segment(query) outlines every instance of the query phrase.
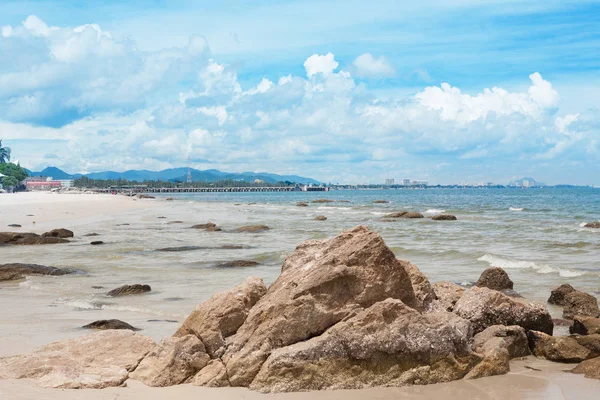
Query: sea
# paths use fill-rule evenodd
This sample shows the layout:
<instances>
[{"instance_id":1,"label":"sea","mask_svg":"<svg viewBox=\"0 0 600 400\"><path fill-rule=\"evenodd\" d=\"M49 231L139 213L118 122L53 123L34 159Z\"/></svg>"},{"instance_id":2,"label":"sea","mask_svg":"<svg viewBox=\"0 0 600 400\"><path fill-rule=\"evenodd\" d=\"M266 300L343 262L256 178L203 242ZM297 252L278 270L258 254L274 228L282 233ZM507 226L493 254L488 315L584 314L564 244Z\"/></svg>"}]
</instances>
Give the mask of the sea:
<instances>
[{"instance_id":1,"label":"sea","mask_svg":"<svg viewBox=\"0 0 600 400\"><path fill-rule=\"evenodd\" d=\"M600 189L588 188L477 188L461 189L429 188L425 189L347 190L324 192L280 192L171 194L144 201L160 202L157 207L89 218L64 227L76 232L73 242L63 245L2 247L0 251L2 263L23 262L78 269L80 273L59 277L29 277L21 282L0 284L0 346L30 340L32 345L81 334L81 326L99 319L121 319L141 329L143 333L158 339L172 334L195 307L217 292L229 289L249 276L260 276L268 285L278 277L283 260L301 242L308 239L325 239L358 225L364 225L379 233L398 258L413 262L432 282L449 281L471 286L487 267L503 267L515 283L514 289L528 299L545 303L553 288L565 282L596 296L600 296L600 229L584 228L585 223L600 220ZM106 292L121 285L135 283L149 284L153 290L148 294L115 298L107 297ZM401 219L391 222L382 221L386 214L403 210L420 211L424 219ZM271 229L261 233L233 233L234 228L250 224L265 224ZM225 268L218 265L232 260L252 260L260 264L252 267ZM208 232L188 228L211 221L222 228L222 232ZM442 213L454 214L458 221L435 221L427 218ZM156 249L194 245L196 250L165 252ZM89 246L90 240L103 240L104 246ZM560 309L548 306L554 317L560 317ZM330 203L311 203L321 197L334 201ZM91 231L100 234L97 238L82 237ZM297 207L296 202L309 202L309 207ZM326 216L326 221L314 220L317 215ZM382 199L389 203L373 203Z\"/></svg>"}]
</instances>

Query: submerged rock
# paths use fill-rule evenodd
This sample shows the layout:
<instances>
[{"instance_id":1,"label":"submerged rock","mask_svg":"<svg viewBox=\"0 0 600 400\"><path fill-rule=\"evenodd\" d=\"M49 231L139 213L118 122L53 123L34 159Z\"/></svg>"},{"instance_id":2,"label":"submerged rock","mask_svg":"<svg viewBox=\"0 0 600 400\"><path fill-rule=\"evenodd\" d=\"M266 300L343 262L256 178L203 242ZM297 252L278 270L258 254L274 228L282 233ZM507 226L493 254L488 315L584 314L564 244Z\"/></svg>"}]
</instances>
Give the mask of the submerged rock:
<instances>
[{"instance_id":1,"label":"submerged rock","mask_svg":"<svg viewBox=\"0 0 600 400\"><path fill-rule=\"evenodd\" d=\"M453 221L457 220L457 217L453 215L447 214L439 214L441 215L436 215L430 218L433 220L436 221Z\"/></svg>"},{"instance_id":2,"label":"submerged rock","mask_svg":"<svg viewBox=\"0 0 600 400\"><path fill-rule=\"evenodd\" d=\"M95 233L90 233L82 235L85 237L91 237L100 236L100 234L93 232Z\"/></svg>"},{"instance_id":3,"label":"submerged rock","mask_svg":"<svg viewBox=\"0 0 600 400\"><path fill-rule=\"evenodd\" d=\"M62 238L51 236L46 236L46 237L33 233L0 232L0 244L30 245L53 244L64 243L68 243L68 241Z\"/></svg>"},{"instance_id":4,"label":"submerged rock","mask_svg":"<svg viewBox=\"0 0 600 400\"><path fill-rule=\"evenodd\" d=\"M551 291L551 294L548 300L548 303L563 306L566 304L566 296L576 290L569 284L563 284Z\"/></svg>"},{"instance_id":5,"label":"submerged rock","mask_svg":"<svg viewBox=\"0 0 600 400\"><path fill-rule=\"evenodd\" d=\"M590 222L592 223L587 223L583 226L587 228L592 228L599 229L600 227L600 222Z\"/></svg>"},{"instance_id":6,"label":"submerged rock","mask_svg":"<svg viewBox=\"0 0 600 400\"><path fill-rule=\"evenodd\" d=\"M336 201L334 200L326 199L322 198L324 199L316 199L311 201L311 203L332 203Z\"/></svg>"},{"instance_id":7,"label":"submerged rock","mask_svg":"<svg viewBox=\"0 0 600 400\"><path fill-rule=\"evenodd\" d=\"M258 233L270 230L269 226L263 225L252 225L248 226L243 226L239 228L236 229L235 232L244 233Z\"/></svg>"},{"instance_id":8,"label":"submerged rock","mask_svg":"<svg viewBox=\"0 0 600 400\"><path fill-rule=\"evenodd\" d=\"M219 249L228 250L247 249L251 247L244 245L224 245L222 246L218 246L214 247L208 246L188 246L168 247L164 248L156 249L156 251L167 252L194 251L199 250L214 250Z\"/></svg>"},{"instance_id":9,"label":"submerged rock","mask_svg":"<svg viewBox=\"0 0 600 400\"><path fill-rule=\"evenodd\" d=\"M597 299L593 296L587 293L576 290L569 293L565 296L565 302L563 310L563 318L572 319L576 316L581 316L600 317L600 310Z\"/></svg>"},{"instance_id":10,"label":"submerged rock","mask_svg":"<svg viewBox=\"0 0 600 400\"><path fill-rule=\"evenodd\" d=\"M400 218L413 219L424 218L423 214L422 214L418 212L400 211L401 212L397 212L385 215L383 218L386 219L393 219Z\"/></svg>"},{"instance_id":11,"label":"submerged rock","mask_svg":"<svg viewBox=\"0 0 600 400\"><path fill-rule=\"evenodd\" d=\"M310 205L306 202L298 202L297 201L296 206L301 207L307 207Z\"/></svg>"},{"instance_id":12,"label":"submerged rock","mask_svg":"<svg viewBox=\"0 0 600 400\"><path fill-rule=\"evenodd\" d=\"M11 357L0 358L0 379L36 379L39 386L45 387L70 389L93 388L98 389L113 386L121 386L128 377L130 371L134 369L140 361L154 346L154 342L151 338L143 336L128 330L109 330L72 339L51 343L28 354Z\"/></svg>"},{"instance_id":13,"label":"submerged rock","mask_svg":"<svg viewBox=\"0 0 600 400\"><path fill-rule=\"evenodd\" d=\"M582 346L574 339L570 337L554 337L539 331L531 330L527 334L530 349L534 355L551 361L569 363L577 363L587 359L590 354L590 350Z\"/></svg>"},{"instance_id":14,"label":"submerged rock","mask_svg":"<svg viewBox=\"0 0 600 400\"><path fill-rule=\"evenodd\" d=\"M132 285L124 285L118 288L112 290L107 293L108 296L114 297L128 295L139 294L149 292L151 291L151 287L146 284L134 284Z\"/></svg>"},{"instance_id":15,"label":"submerged rock","mask_svg":"<svg viewBox=\"0 0 600 400\"><path fill-rule=\"evenodd\" d=\"M319 221L323 221L327 220L327 217L326 217L322 215L318 215L320 216L316 216L315 219L315 220Z\"/></svg>"},{"instance_id":16,"label":"submerged rock","mask_svg":"<svg viewBox=\"0 0 600 400\"><path fill-rule=\"evenodd\" d=\"M117 319L111 319L109 320L101 320L95 321L89 324L83 326L81 327L85 329L106 330L127 330L136 331L141 330L134 327L127 323Z\"/></svg>"},{"instance_id":17,"label":"submerged rock","mask_svg":"<svg viewBox=\"0 0 600 400\"><path fill-rule=\"evenodd\" d=\"M205 224L200 224L194 225L190 228L193 229L201 229L207 231L221 231L221 228L220 228L215 224L211 222L209 222Z\"/></svg>"},{"instance_id":18,"label":"submerged rock","mask_svg":"<svg viewBox=\"0 0 600 400\"><path fill-rule=\"evenodd\" d=\"M153 199L156 197L146 194L141 194L141 193L136 196L139 199Z\"/></svg>"},{"instance_id":19,"label":"submerged rock","mask_svg":"<svg viewBox=\"0 0 600 400\"><path fill-rule=\"evenodd\" d=\"M513 290L513 283L506 272L502 268L496 267L491 267L484 270L477 282L476 281L475 286L482 287L487 287L487 288L500 291L508 289Z\"/></svg>"},{"instance_id":20,"label":"submerged rock","mask_svg":"<svg viewBox=\"0 0 600 400\"><path fill-rule=\"evenodd\" d=\"M102 245L105 243L102 241L94 241L90 242L90 245Z\"/></svg>"},{"instance_id":21,"label":"submerged rock","mask_svg":"<svg viewBox=\"0 0 600 400\"><path fill-rule=\"evenodd\" d=\"M50 237L65 238L69 238L74 237L74 233L67 229L61 228L59 229L54 229L48 232L42 234L43 237Z\"/></svg>"},{"instance_id":22,"label":"submerged rock","mask_svg":"<svg viewBox=\"0 0 600 400\"><path fill-rule=\"evenodd\" d=\"M216 265L217 268L229 268L234 267L232 268L243 267L248 267L260 265L258 262L249 260L235 260L227 262L226 262Z\"/></svg>"},{"instance_id":23,"label":"submerged rock","mask_svg":"<svg viewBox=\"0 0 600 400\"><path fill-rule=\"evenodd\" d=\"M73 273L76 271L69 269L61 269L53 267L34 264L13 263L7 264L0 265L0 281L18 280L30 275L44 275L59 276Z\"/></svg>"},{"instance_id":24,"label":"submerged rock","mask_svg":"<svg viewBox=\"0 0 600 400\"><path fill-rule=\"evenodd\" d=\"M374 200L373 203L376 204L384 204L391 203L387 200Z\"/></svg>"}]
</instances>

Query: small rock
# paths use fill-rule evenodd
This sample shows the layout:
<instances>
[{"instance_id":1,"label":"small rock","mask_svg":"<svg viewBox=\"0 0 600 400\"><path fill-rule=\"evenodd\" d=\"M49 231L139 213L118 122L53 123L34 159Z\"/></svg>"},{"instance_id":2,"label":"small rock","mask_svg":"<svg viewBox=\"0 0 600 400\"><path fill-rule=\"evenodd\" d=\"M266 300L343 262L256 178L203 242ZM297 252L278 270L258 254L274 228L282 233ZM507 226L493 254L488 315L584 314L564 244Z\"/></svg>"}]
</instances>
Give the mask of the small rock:
<instances>
[{"instance_id":1,"label":"small rock","mask_svg":"<svg viewBox=\"0 0 600 400\"><path fill-rule=\"evenodd\" d=\"M322 215L318 215L320 216L316 216L315 219L315 220L319 221L323 221L327 220L327 217L326 217Z\"/></svg>"},{"instance_id":2,"label":"small rock","mask_svg":"<svg viewBox=\"0 0 600 400\"><path fill-rule=\"evenodd\" d=\"M69 238L74 237L74 233L67 229L62 228L58 229L54 229L41 235L44 237L48 237L65 238Z\"/></svg>"},{"instance_id":3,"label":"small rock","mask_svg":"<svg viewBox=\"0 0 600 400\"><path fill-rule=\"evenodd\" d=\"M93 241L89 243L92 245L102 245L105 243L102 241Z\"/></svg>"},{"instance_id":4,"label":"small rock","mask_svg":"<svg viewBox=\"0 0 600 400\"><path fill-rule=\"evenodd\" d=\"M169 221L168 224L181 224L185 222L177 220L175 221Z\"/></svg>"},{"instance_id":5,"label":"small rock","mask_svg":"<svg viewBox=\"0 0 600 400\"><path fill-rule=\"evenodd\" d=\"M298 202L297 201L296 206L301 207L307 207L310 205L306 202Z\"/></svg>"},{"instance_id":6,"label":"small rock","mask_svg":"<svg viewBox=\"0 0 600 400\"><path fill-rule=\"evenodd\" d=\"M221 228L217 227L217 225L211 222L209 222L205 224L200 224L192 226L191 229L201 229L207 231L221 231Z\"/></svg>"},{"instance_id":7,"label":"small rock","mask_svg":"<svg viewBox=\"0 0 600 400\"><path fill-rule=\"evenodd\" d=\"M373 203L376 204L385 204L390 203L389 201L385 200L374 200Z\"/></svg>"},{"instance_id":8,"label":"small rock","mask_svg":"<svg viewBox=\"0 0 600 400\"><path fill-rule=\"evenodd\" d=\"M269 226L263 225L252 225L250 226L244 226L236 229L235 232L243 233L258 233L270 230Z\"/></svg>"},{"instance_id":9,"label":"small rock","mask_svg":"<svg viewBox=\"0 0 600 400\"><path fill-rule=\"evenodd\" d=\"M117 226L128 226L131 224L127 223L124 223L120 224L115 225Z\"/></svg>"},{"instance_id":10,"label":"small rock","mask_svg":"<svg viewBox=\"0 0 600 400\"><path fill-rule=\"evenodd\" d=\"M139 194L138 193L137 198L142 199L154 199L155 197L150 195L144 194Z\"/></svg>"},{"instance_id":11,"label":"small rock","mask_svg":"<svg viewBox=\"0 0 600 400\"><path fill-rule=\"evenodd\" d=\"M510 366L509 361L510 361L509 352L504 348L493 348L485 353L483 360L475 366L472 370L468 372L464 379L476 379L484 377L507 374L510 370Z\"/></svg>"},{"instance_id":12,"label":"small rock","mask_svg":"<svg viewBox=\"0 0 600 400\"><path fill-rule=\"evenodd\" d=\"M563 284L553 290L552 290L551 294L548 300L548 303L563 306L566 304L566 295L576 290L569 284Z\"/></svg>"},{"instance_id":13,"label":"small rock","mask_svg":"<svg viewBox=\"0 0 600 400\"><path fill-rule=\"evenodd\" d=\"M584 227L589 228L591 228L600 229L600 222L592 222L584 225Z\"/></svg>"},{"instance_id":14,"label":"small rock","mask_svg":"<svg viewBox=\"0 0 600 400\"><path fill-rule=\"evenodd\" d=\"M403 218L410 219L425 218L422 214L418 212L401 211L399 212L392 213L384 216L385 219L396 218Z\"/></svg>"},{"instance_id":15,"label":"small rock","mask_svg":"<svg viewBox=\"0 0 600 400\"><path fill-rule=\"evenodd\" d=\"M8 227L16 227L18 228L23 227L19 224L9 224Z\"/></svg>"},{"instance_id":16,"label":"small rock","mask_svg":"<svg viewBox=\"0 0 600 400\"><path fill-rule=\"evenodd\" d=\"M439 214L441 215L436 215L431 218L432 220L437 221L452 221L457 220L457 217L453 215L447 214Z\"/></svg>"},{"instance_id":17,"label":"small rock","mask_svg":"<svg viewBox=\"0 0 600 400\"><path fill-rule=\"evenodd\" d=\"M91 288L96 289L104 289L104 286L100 286L94 285L96 286L91 286Z\"/></svg>"},{"instance_id":18,"label":"small rock","mask_svg":"<svg viewBox=\"0 0 600 400\"><path fill-rule=\"evenodd\" d=\"M527 334L530 349L534 355L551 361L567 363L578 363L588 358L591 351L582 346L574 339L570 337L557 337L551 336L542 332L531 330Z\"/></svg>"},{"instance_id":19,"label":"small rock","mask_svg":"<svg viewBox=\"0 0 600 400\"><path fill-rule=\"evenodd\" d=\"M221 268L240 267L249 267L259 265L261 264L255 261L243 260L235 260L233 261L227 262L216 265L217 268Z\"/></svg>"},{"instance_id":20,"label":"small rock","mask_svg":"<svg viewBox=\"0 0 600 400\"><path fill-rule=\"evenodd\" d=\"M590 359L582 362L574 368L571 372L577 374L583 374L587 378L596 379L600 379L600 357L595 357L597 358Z\"/></svg>"},{"instance_id":21,"label":"small rock","mask_svg":"<svg viewBox=\"0 0 600 400\"><path fill-rule=\"evenodd\" d=\"M507 289L513 289L513 283L506 272L501 268L495 267L485 269L478 280L475 284L475 286L482 287L486 287L490 289L501 291Z\"/></svg>"},{"instance_id":22,"label":"small rock","mask_svg":"<svg viewBox=\"0 0 600 400\"><path fill-rule=\"evenodd\" d=\"M160 219L165 219L168 217L162 216L160 216L156 218Z\"/></svg>"},{"instance_id":23,"label":"small rock","mask_svg":"<svg viewBox=\"0 0 600 400\"><path fill-rule=\"evenodd\" d=\"M595 334L600 334L600 318L589 317L583 316L575 316L573 320L573 325L569 328L569 332L572 334L590 335Z\"/></svg>"},{"instance_id":24,"label":"small rock","mask_svg":"<svg viewBox=\"0 0 600 400\"><path fill-rule=\"evenodd\" d=\"M118 296L138 294L145 293L151 291L151 286L144 284L135 284L133 285L124 285L118 288L112 290L107 293L108 296L114 297Z\"/></svg>"},{"instance_id":25,"label":"small rock","mask_svg":"<svg viewBox=\"0 0 600 400\"><path fill-rule=\"evenodd\" d=\"M335 202L334 200L324 199L315 199L317 200L312 200L311 203L331 203Z\"/></svg>"},{"instance_id":26,"label":"small rock","mask_svg":"<svg viewBox=\"0 0 600 400\"><path fill-rule=\"evenodd\" d=\"M563 310L563 318L572 319L578 315L583 316L600 317L600 311L597 300L595 297L587 293L576 290L566 295L565 300L565 304Z\"/></svg>"},{"instance_id":27,"label":"small rock","mask_svg":"<svg viewBox=\"0 0 600 400\"><path fill-rule=\"evenodd\" d=\"M170 197L166 198L166 201L172 201L175 199L173 197Z\"/></svg>"},{"instance_id":28,"label":"small rock","mask_svg":"<svg viewBox=\"0 0 600 400\"><path fill-rule=\"evenodd\" d=\"M100 236L100 234L93 232L95 233L90 233L82 235L85 237L91 237Z\"/></svg>"},{"instance_id":29,"label":"small rock","mask_svg":"<svg viewBox=\"0 0 600 400\"><path fill-rule=\"evenodd\" d=\"M83 326L81 327L85 329L106 330L127 330L136 331L141 330L134 327L127 323L117 319L112 319L108 320L99 320Z\"/></svg>"}]
</instances>

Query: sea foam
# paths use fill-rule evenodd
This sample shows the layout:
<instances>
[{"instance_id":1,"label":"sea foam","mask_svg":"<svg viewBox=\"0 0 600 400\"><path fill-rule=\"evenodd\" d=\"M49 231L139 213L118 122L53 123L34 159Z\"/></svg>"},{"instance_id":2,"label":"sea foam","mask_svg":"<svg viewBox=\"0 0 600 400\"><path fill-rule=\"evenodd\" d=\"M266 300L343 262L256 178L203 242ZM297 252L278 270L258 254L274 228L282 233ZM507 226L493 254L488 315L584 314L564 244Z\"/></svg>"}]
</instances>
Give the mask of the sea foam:
<instances>
[{"instance_id":1,"label":"sea foam","mask_svg":"<svg viewBox=\"0 0 600 400\"><path fill-rule=\"evenodd\" d=\"M439 214L444 212L447 210L441 209L428 209L428 210L424 212L427 214Z\"/></svg>"},{"instance_id":2,"label":"sea foam","mask_svg":"<svg viewBox=\"0 0 600 400\"><path fill-rule=\"evenodd\" d=\"M484 255L477 260L486 262L491 266L506 269L531 269L541 274L557 273L562 277L574 277L584 275L585 272L553 267L543 264L539 265L532 261L516 260L512 260L488 254Z\"/></svg>"},{"instance_id":3,"label":"sea foam","mask_svg":"<svg viewBox=\"0 0 600 400\"><path fill-rule=\"evenodd\" d=\"M512 211L522 211L525 209L523 208L510 207L509 210Z\"/></svg>"}]
</instances>

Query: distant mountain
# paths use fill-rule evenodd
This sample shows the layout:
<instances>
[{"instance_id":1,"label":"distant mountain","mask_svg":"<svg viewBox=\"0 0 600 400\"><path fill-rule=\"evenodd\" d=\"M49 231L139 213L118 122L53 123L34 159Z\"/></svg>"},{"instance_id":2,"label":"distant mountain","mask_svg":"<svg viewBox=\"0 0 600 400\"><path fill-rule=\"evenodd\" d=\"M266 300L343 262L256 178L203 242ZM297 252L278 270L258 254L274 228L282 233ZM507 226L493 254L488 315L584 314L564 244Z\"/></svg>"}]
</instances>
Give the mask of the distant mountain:
<instances>
[{"instance_id":1,"label":"distant mountain","mask_svg":"<svg viewBox=\"0 0 600 400\"><path fill-rule=\"evenodd\" d=\"M507 185L509 186L528 187L537 186L537 187L544 186L548 186L544 183L540 182L538 182L534 179L530 177L524 177L523 178L516 180L512 181Z\"/></svg>"},{"instance_id":2,"label":"distant mountain","mask_svg":"<svg viewBox=\"0 0 600 400\"><path fill-rule=\"evenodd\" d=\"M168 169L161 171L135 170L130 170L122 172L108 171L85 174L69 174L55 167L49 167L39 172L33 172L29 171L31 176L50 176L54 179L74 179L83 176L93 179L101 180L112 179L124 179L132 181L141 181L148 180L179 181L186 182L188 169L184 167ZM213 182L230 179L239 181L252 182L258 179L268 183L276 183L282 181L287 181L302 184L320 184L320 182L314 179L293 175L280 175L271 173L261 172L256 173L252 172L236 173L223 172L215 169L203 170L191 169L192 179L194 181Z\"/></svg>"}]
</instances>

